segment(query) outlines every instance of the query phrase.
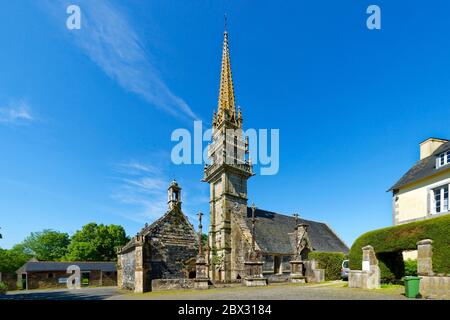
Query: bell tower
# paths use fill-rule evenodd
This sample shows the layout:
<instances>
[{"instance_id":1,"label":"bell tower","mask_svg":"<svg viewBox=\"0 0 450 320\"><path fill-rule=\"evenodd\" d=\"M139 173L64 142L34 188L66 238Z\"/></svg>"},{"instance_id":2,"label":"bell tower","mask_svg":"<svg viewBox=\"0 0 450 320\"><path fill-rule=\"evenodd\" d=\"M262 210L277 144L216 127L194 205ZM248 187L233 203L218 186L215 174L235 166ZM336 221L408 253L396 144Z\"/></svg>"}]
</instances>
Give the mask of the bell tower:
<instances>
[{"instance_id":1,"label":"bell tower","mask_svg":"<svg viewBox=\"0 0 450 320\"><path fill-rule=\"evenodd\" d=\"M168 189L168 207L169 211L177 207L181 210L181 188L176 181L177 180L173 180L169 186Z\"/></svg>"},{"instance_id":2,"label":"bell tower","mask_svg":"<svg viewBox=\"0 0 450 320\"><path fill-rule=\"evenodd\" d=\"M218 281L229 281L237 278L237 273L234 262L235 250L232 239L233 215L239 215L242 219L247 213L247 180L253 175L251 162L247 160L248 148L248 142L243 136L242 126L243 122L241 111L236 109L228 40L228 32L224 31L224 35L220 86L217 111L213 114L212 127L212 141L208 147L208 158L212 164L204 166L204 181L210 184L210 226L208 238L210 250L210 259L211 263L210 272L211 279Z\"/></svg>"}]
</instances>

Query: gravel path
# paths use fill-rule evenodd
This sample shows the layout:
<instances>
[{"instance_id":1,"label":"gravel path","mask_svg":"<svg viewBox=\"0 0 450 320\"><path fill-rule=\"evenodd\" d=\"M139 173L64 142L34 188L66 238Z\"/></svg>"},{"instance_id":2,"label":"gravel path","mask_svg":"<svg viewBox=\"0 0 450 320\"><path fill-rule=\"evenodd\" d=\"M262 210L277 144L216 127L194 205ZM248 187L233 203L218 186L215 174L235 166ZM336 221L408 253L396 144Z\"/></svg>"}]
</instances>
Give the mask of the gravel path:
<instances>
[{"instance_id":1,"label":"gravel path","mask_svg":"<svg viewBox=\"0 0 450 320\"><path fill-rule=\"evenodd\" d=\"M154 292L142 294L132 294L116 295L108 299L125 300L266 300L270 299L277 300L402 300L406 299L401 288L393 290L365 290L349 288L345 288L341 282L337 284L319 285L295 285L291 284L273 285L266 287L251 288L245 287L223 288L213 289L201 291L193 290L165 292Z\"/></svg>"}]
</instances>

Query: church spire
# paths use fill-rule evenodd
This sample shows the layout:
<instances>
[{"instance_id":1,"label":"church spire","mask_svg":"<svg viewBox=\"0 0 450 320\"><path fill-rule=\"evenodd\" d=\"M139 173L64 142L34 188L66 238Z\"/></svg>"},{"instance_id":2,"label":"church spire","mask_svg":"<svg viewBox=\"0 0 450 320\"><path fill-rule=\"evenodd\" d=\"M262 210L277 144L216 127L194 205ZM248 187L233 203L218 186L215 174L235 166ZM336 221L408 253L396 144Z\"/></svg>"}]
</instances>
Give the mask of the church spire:
<instances>
[{"instance_id":1,"label":"church spire","mask_svg":"<svg viewBox=\"0 0 450 320\"><path fill-rule=\"evenodd\" d=\"M225 26L223 46L222 63L220 82L220 87L218 103L217 123L218 125L224 120L228 120L237 123L234 91L231 68L229 47L228 42L228 33L227 29L226 16L225 17Z\"/></svg>"}]
</instances>

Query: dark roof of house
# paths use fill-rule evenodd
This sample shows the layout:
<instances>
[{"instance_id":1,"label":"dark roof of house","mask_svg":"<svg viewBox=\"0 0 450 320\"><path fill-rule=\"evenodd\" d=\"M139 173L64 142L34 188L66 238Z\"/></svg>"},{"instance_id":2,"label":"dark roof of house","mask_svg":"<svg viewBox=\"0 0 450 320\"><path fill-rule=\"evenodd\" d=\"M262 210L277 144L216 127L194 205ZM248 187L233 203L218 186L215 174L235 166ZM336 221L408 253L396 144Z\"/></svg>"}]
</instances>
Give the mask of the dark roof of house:
<instances>
[{"instance_id":1,"label":"dark roof of house","mask_svg":"<svg viewBox=\"0 0 450 320\"><path fill-rule=\"evenodd\" d=\"M291 254L295 247L295 219L296 218L260 209L256 209L255 216L257 219L255 223L255 241L263 252L272 253ZM308 235L314 251L329 252L339 252L348 253L349 249L347 246L327 224L309 220L299 219L299 223L303 223L308 225ZM247 208L247 217L246 222L249 228L251 228L251 222L252 212L251 208Z\"/></svg>"},{"instance_id":2,"label":"dark roof of house","mask_svg":"<svg viewBox=\"0 0 450 320\"><path fill-rule=\"evenodd\" d=\"M450 150L450 141L445 143L433 152L433 154L423 159L418 161L407 173L402 176L400 180L391 187L388 191L397 190L402 187L411 183L415 182L433 175L437 173L445 171L450 169L450 166L443 166L439 168L436 168L436 157L440 154L449 150Z\"/></svg>"},{"instance_id":3,"label":"dark roof of house","mask_svg":"<svg viewBox=\"0 0 450 320\"><path fill-rule=\"evenodd\" d=\"M41 272L62 271L66 271L69 266L76 265L80 267L81 271L89 271L100 270L106 272L116 272L116 262L49 262L29 261L16 271L17 273L28 272Z\"/></svg>"}]
</instances>

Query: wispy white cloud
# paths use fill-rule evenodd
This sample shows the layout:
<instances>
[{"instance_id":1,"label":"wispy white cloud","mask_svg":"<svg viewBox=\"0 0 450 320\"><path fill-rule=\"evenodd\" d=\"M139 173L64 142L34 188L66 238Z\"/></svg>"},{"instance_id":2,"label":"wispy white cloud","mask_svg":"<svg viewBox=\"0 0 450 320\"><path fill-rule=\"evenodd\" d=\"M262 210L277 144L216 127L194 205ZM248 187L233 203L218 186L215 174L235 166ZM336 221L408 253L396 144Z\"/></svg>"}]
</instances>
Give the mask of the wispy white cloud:
<instances>
[{"instance_id":1,"label":"wispy white cloud","mask_svg":"<svg viewBox=\"0 0 450 320\"><path fill-rule=\"evenodd\" d=\"M166 190L168 183L161 171L152 165L133 160L115 165L116 183L115 189L112 195L113 199L125 205L132 206L128 212L122 215L131 220L141 222L141 223L151 221L161 216L166 210Z\"/></svg>"},{"instance_id":2,"label":"wispy white cloud","mask_svg":"<svg viewBox=\"0 0 450 320\"><path fill-rule=\"evenodd\" d=\"M180 118L197 119L196 115L184 100L172 92L163 80L143 43L125 13L110 1L106 0L99 1L87 0L81 0L76 2L81 7L82 17L81 30L69 31L75 42L84 52L94 62L110 77L119 83L123 88L140 96L150 104ZM60 21L60 16L67 18L64 9L74 1L61 0L55 1L46 1L45 9Z\"/></svg>"},{"instance_id":3,"label":"wispy white cloud","mask_svg":"<svg viewBox=\"0 0 450 320\"><path fill-rule=\"evenodd\" d=\"M114 166L115 176L114 175L115 186L112 194L112 198L119 203L127 207L121 214L124 218L141 223L151 222L160 217L167 211L167 188L172 178L168 176L163 168L167 168L167 161L164 166L154 165L164 161L164 153L155 152L151 157L153 160L151 165L141 161L134 160L120 163ZM208 204L209 198L206 191L209 189L201 183L190 183L184 180L181 184L183 191L182 197L183 205L183 212L188 216L191 221L196 221L195 214L199 211L199 206Z\"/></svg>"},{"instance_id":4,"label":"wispy white cloud","mask_svg":"<svg viewBox=\"0 0 450 320\"><path fill-rule=\"evenodd\" d=\"M0 107L0 123L17 124L24 124L33 121L33 117L30 111L29 105L25 101L20 101L20 102L6 106L7 107Z\"/></svg>"}]
</instances>

